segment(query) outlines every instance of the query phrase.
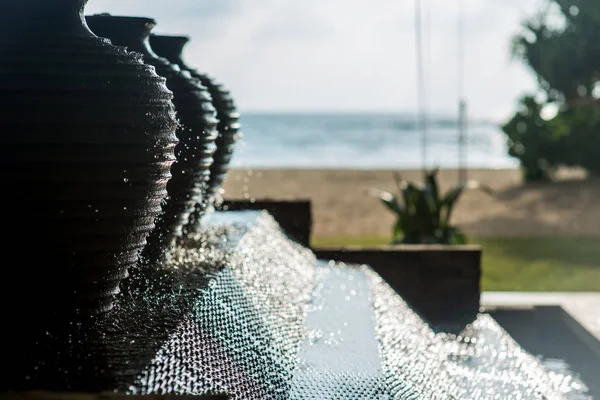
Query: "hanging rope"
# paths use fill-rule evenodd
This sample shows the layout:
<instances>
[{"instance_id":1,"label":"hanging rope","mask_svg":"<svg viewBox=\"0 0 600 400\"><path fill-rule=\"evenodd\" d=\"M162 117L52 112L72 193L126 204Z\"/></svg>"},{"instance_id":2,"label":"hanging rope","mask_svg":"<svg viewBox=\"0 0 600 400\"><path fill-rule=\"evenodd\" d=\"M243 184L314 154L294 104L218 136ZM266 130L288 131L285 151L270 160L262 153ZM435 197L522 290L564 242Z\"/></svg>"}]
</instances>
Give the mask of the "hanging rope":
<instances>
[{"instance_id":1,"label":"hanging rope","mask_svg":"<svg viewBox=\"0 0 600 400\"><path fill-rule=\"evenodd\" d=\"M467 105L464 93L464 58L465 54L464 31L464 17L463 0L458 0L457 38L457 87L458 109L458 139L459 183L462 184L468 180L467 172Z\"/></svg>"},{"instance_id":2,"label":"hanging rope","mask_svg":"<svg viewBox=\"0 0 600 400\"><path fill-rule=\"evenodd\" d=\"M423 173L426 173L427 167L427 144L428 139L427 130L426 104L425 91L425 83L423 55L423 41L422 6L421 0L415 0L415 38L416 50L417 72L418 111L419 117L419 130L421 137L421 160Z\"/></svg>"},{"instance_id":3,"label":"hanging rope","mask_svg":"<svg viewBox=\"0 0 600 400\"><path fill-rule=\"evenodd\" d=\"M460 101L463 97L464 91L464 35L463 4L463 0L458 0L458 7L457 30L457 60L458 64L457 73L457 90L458 98Z\"/></svg>"},{"instance_id":4,"label":"hanging rope","mask_svg":"<svg viewBox=\"0 0 600 400\"><path fill-rule=\"evenodd\" d=\"M422 6L423 18L422 34L423 38L423 76L424 86L423 90L424 104L424 119L425 141L424 145L428 150L430 136L431 120L431 83L432 83L430 78L432 71L432 46L431 23L431 9L428 0L423 0ZM432 168L431 164L427 165L427 159L425 168ZM427 157L431 158L428 151Z\"/></svg>"}]
</instances>

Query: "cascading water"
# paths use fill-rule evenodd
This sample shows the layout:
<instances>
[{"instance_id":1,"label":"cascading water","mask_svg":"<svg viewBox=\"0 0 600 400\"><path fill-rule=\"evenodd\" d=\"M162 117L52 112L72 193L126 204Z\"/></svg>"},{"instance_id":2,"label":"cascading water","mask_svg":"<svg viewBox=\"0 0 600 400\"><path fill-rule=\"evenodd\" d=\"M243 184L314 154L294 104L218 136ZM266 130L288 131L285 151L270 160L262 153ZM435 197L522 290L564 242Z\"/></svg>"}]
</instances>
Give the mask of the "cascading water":
<instances>
[{"instance_id":1,"label":"cascading water","mask_svg":"<svg viewBox=\"0 0 600 400\"><path fill-rule=\"evenodd\" d=\"M539 360L521 349L488 314L482 314L460 335L435 333L371 268L317 260L312 252L289 239L267 212L228 212L208 214L203 232L189 237L170 253L163 269L135 284L118 298L115 309L82 333L58 335L49 343L54 350L61 348L61 357L48 353L29 371L27 387L36 389L75 390L115 390L132 394L225 394L234 399L334 398L339 399L560 399L577 400L585 398L585 385L575 377L546 370Z\"/></svg>"}]
</instances>

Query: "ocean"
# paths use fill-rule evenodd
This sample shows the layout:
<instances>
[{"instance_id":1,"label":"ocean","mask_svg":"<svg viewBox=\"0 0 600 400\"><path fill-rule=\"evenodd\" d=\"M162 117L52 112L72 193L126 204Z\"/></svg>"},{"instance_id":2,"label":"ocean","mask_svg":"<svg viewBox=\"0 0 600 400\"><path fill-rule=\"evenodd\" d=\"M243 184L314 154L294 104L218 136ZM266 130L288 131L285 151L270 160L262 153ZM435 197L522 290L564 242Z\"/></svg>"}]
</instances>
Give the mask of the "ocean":
<instances>
[{"instance_id":1,"label":"ocean","mask_svg":"<svg viewBox=\"0 0 600 400\"><path fill-rule=\"evenodd\" d=\"M421 146L421 137L418 130L418 120L416 115L400 114L294 114L242 113L241 120L243 137L236 147L231 164L231 168L318 168L341 169L420 169L422 165ZM472 168L487 168L498 169L518 167L518 162L507 154L505 137L498 124L490 121L469 121L467 147L467 167ZM438 117L430 118L427 151L427 168L459 168L458 131L456 120L452 118Z\"/></svg>"}]
</instances>

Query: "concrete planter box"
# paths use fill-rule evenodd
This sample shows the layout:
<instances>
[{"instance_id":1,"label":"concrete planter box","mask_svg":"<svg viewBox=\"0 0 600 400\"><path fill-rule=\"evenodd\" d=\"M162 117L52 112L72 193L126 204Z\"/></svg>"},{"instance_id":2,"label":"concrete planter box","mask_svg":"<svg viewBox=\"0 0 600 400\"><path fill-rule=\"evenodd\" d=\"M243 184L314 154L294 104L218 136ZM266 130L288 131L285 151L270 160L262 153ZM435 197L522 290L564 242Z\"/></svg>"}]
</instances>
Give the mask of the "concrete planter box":
<instances>
[{"instance_id":1,"label":"concrete planter box","mask_svg":"<svg viewBox=\"0 0 600 400\"><path fill-rule=\"evenodd\" d=\"M312 226L312 213L310 200L298 200L288 201L264 199L257 199L256 201L244 200L225 200L220 208L222 210L229 210L233 211L240 210L264 210L270 213L279 224L284 231L294 240L306 247L310 247L310 238Z\"/></svg>"},{"instance_id":2,"label":"concrete planter box","mask_svg":"<svg viewBox=\"0 0 600 400\"><path fill-rule=\"evenodd\" d=\"M394 245L396 246L329 248L317 248L313 249L317 257L351 263L369 265L399 293L408 304L433 326L447 325L451 322L463 325L472 321L479 311L481 290L481 247L475 246Z\"/></svg>"}]
</instances>

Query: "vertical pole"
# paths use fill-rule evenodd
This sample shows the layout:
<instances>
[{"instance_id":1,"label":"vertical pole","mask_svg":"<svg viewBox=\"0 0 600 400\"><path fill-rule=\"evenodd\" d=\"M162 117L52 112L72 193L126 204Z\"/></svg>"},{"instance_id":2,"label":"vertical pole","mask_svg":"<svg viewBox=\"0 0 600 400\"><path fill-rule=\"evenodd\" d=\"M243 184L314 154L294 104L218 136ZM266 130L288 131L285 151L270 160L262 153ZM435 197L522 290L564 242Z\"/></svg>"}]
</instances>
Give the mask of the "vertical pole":
<instances>
[{"instance_id":1,"label":"vertical pole","mask_svg":"<svg viewBox=\"0 0 600 400\"><path fill-rule=\"evenodd\" d=\"M468 180L467 171L467 120L468 122L467 113L467 104L465 100L461 99L459 103L459 120L458 124L459 130L459 184L463 184Z\"/></svg>"},{"instance_id":2,"label":"vertical pole","mask_svg":"<svg viewBox=\"0 0 600 400\"><path fill-rule=\"evenodd\" d=\"M425 175L427 166L427 125L425 109L425 89L423 65L423 53L422 49L423 45L422 36L422 9L421 0L415 0L415 32L416 48L417 70L418 99L419 115L419 129L421 137L421 158L422 170Z\"/></svg>"}]
</instances>

